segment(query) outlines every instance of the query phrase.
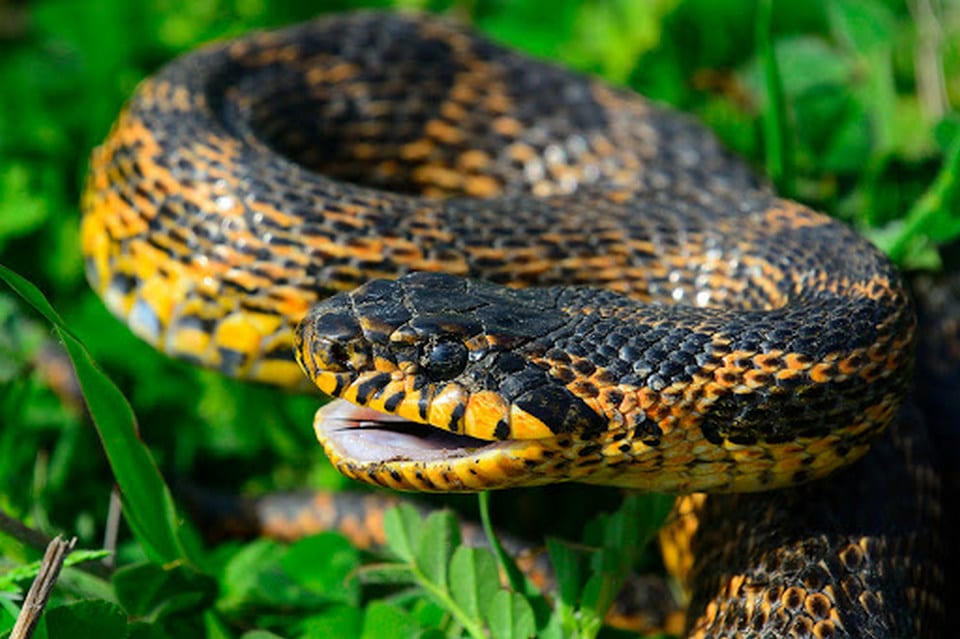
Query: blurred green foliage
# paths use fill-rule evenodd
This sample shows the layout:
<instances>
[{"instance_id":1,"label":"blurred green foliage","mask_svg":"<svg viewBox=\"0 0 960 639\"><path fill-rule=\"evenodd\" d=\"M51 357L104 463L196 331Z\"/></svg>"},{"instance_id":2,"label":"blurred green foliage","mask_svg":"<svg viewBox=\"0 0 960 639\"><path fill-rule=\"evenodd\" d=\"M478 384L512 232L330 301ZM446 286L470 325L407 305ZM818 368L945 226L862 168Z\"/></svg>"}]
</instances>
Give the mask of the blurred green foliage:
<instances>
[{"instance_id":1,"label":"blurred green foliage","mask_svg":"<svg viewBox=\"0 0 960 639\"><path fill-rule=\"evenodd\" d=\"M906 266L935 268L951 261L949 248L960 233L960 0L811 0L807 2L722 0L315 0L166 0L77 2L73 0L0 1L0 260L41 288L131 401L144 436L164 474L233 490L347 486L323 459L308 427L317 400L241 385L160 357L109 316L85 285L78 241L78 204L87 158L139 80L176 55L205 41L357 7L388 7L443 12L472 23L497 40L630 87L696 115L763 172L776 152L789 167L789 179L772 169L781 189L858 227ZM311 542L310 552L340 559L311 576L303 547L282 548L271 542L225 545L209 552L207 569L217 582L185 568L159 568L123 530L117 561L123 568L105 590L68 573L46 632L71 626L74 636L175 636L186 631L216 637L317 636L401 636L455 636L459 627L431 600L402 598L366 605L358 590L341 584L361 559L338 538ZM11 297L0 296L0 507L40 529L74 533L87 548L99 547L112 480L95 432L62 385L64 361L50 348L51 330ZM503 498L499 520L529 532L530 520L515 513L542 510L543 491ZM579 536L595 492L587 500L565 499L570 512L548 532ZM21 566L38 554L0 535L0 570ZM0 630L10 626L17 608L6 601L0 607ZM762 5L769 9L769 29L755 20Z\"/></svg>"}]
</instances>

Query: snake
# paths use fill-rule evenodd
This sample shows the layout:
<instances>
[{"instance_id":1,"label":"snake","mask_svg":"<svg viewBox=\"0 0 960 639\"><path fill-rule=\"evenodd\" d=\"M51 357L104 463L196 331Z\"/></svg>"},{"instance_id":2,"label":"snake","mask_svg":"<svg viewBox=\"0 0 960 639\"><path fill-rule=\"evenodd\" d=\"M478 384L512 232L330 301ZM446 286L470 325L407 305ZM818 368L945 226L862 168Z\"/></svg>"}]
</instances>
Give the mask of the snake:
<instances>
[{"instance_id":1,"label":"snake","mask_svg":"<svg viewBox=\"0 0 960 639\"><path fill-rule=\"evenodd\" d=\"M892 433L903 433L917 322L904 280L888 259L850 227L777 193L694 119L628 91L509 50L443 18L360 11L214 43L177 59L141 84L92 158L82 201L81 238L88 280L107 305L135 334L166 354L237 378L302 390L311 386L336 399L319 410L313 426L329 458L343 474L363 482L400 490L464 492L572 481L681 495L689 511L726 500L781 499L782 489L818 490ZM758 636L763 624L790 623L813 636L859 636L826 583L827 595L782 587L758 604L706 603L690 615L689 636ZM850 605L869 618L886 605L863 575L860 594ZM933 604L912 596L902 607L912 633ZM875 547L852 552L865 567ZM674 564L691 563L677 550Z\"/></svg>"}]
</instances>

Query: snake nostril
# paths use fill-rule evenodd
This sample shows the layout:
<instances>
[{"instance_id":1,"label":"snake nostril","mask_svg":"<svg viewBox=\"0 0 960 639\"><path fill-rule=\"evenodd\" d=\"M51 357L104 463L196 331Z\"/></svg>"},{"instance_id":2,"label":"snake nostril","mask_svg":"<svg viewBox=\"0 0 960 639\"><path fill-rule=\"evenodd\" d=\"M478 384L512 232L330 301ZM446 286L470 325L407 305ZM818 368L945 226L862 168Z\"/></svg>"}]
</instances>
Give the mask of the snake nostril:
<instances>
[{"instance_id":1,"label":"snake nostril","mask_svg":"<svg viewBox=\"0 0 960 639\"><path fill-rule=\"evenodd\" d=\"M318 369L333 372L353 372L365 370L369 367L371 356L368 344L361 338L343 341L336 341L324 338L317 338L310 345L310 351L313 356L313 361Z\"/></svg>"},{"instance_id":2,"label":"snake nostril","mask_svg":"<svg viewBox=\"0 0 960 639\"><path fill-rule=\"evenodd\" d=\"M315 309L300 326L298 333L298 347L302 353L308 356L314 368L321 371L336 372L358 371L366 368L370 360L370 347L357 320L349 313L341 311L319 312Z\"/></svg>"},{"instance_id":3,"label":"snake nostril","mask_svg":"<svg viewBox=\"0 0 960 639\"><path fill-rule=\"evenodd\" d=\"M335 368L339 371L351 370L350 361L350 355L346 347L342 344L334 342L328 342L324 341L323 343L318 342L317 349L324 351L324 358L331 368Z\"/></svg>"}]
</instances>

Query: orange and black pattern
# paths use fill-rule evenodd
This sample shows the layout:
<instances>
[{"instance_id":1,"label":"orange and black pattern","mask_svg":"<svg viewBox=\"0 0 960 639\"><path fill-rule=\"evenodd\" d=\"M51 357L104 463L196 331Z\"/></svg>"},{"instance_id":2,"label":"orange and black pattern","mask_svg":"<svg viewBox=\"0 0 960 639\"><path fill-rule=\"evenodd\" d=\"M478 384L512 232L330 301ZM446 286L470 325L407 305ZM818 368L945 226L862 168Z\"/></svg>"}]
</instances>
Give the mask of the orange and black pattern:
<instances>
[{"instance_id":1,"label":"orange and black pattern","mask_svg":"<svg viewBox=\"0 0 960 639\"><path fill-rule=\"evenodd\" d=\"M441 461L357 461L325 439L329 457L346 475L383 486L430 491L475 490L572 480L675 493L757 491L810 482L859 459L895 418L908 381L916 321L901 279L885 258L852 230L796 203L779 199L696 123L634 95L506 50L441 20L362 12L216 44L176 61L142 84L95 155L83 200L82 238L89 280L111 310L162 351L233 376L291 387L306 387L301 368L323 392L465 438L472 453ZM695 636L724 636L710 625L730 609L729 586L712 586L703 618L692 612ZM745 616L758 637L775 614ZM834 619L832 636L861 636ZM845 614L813 603L817 619ZM828 636L827 625L812 623L808 636ZM751 636L745 626L722 622L736 636ZM921 598L905 602L918 620Z\"/></svg>"},{"instance_id":2,"label":"orange and black pattern","mask_svg":"<svg viewBox=\"0 0 960 639\"><path fill-rule=\"evenodd\" d=\"M671 523L660 532L667 567L689 588L690 600L687 622L690 637L934 637L941 636L940 622L946 610L944 554L940 533L942 485L923 415L909 406L863 459L820 482L756 494L692 495L678 499Z\"/></svg>"},{"instance_id":3,"label":"orange and black pattern","mask_svg":"<svg viewBox=\"0 0 960 639\"><path fill-rule=\"evenodd\" d=\"M231 375L284 385L297 385L303 377L291 359L291 329L316 299L378 277L413 271L442 271L513 284L589 282L633 289L676 288L667 269L682 263L684 248L677 246L671 261L641 277L644 254L656 252L659 235L628 243L622 228L634 215L616 203L642 184L649 192L741 195L757 189L756 180L692 122L594 82L511 54L441 23L360 14L214 45L170 66L141 86L94 157L84 200L83 241L90 281L115 313L126 318L137 333L166 352L218 368ZM578 196L579 215L562 214L557 203L535 199L572 193L598 183L624 186L603 198L617 216L600 215L593 197ZM727 284L713 285L715 302L748 288L743 267L727 268L723 259L712 259L701 268ZM503 196L496 203L465 200L443 204L413 196Z\"/></svg>"}]
</instances>

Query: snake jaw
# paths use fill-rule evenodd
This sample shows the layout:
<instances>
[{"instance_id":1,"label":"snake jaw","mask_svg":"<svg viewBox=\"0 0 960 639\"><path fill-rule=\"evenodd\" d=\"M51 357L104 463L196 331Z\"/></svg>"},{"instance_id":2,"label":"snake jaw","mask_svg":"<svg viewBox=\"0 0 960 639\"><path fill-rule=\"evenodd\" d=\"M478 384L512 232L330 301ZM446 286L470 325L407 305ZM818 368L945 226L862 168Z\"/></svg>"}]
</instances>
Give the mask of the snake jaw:
<instances>
[{"instance_id":1,"label":"snake jaw","mask_svg":"<svg viewBox=\"0 0 960 639\"><path fill-rule=\"evenodd\" d=\"M363 463L411 460L434 461L460 455L467 451L485 446L491 442L451 433L403 418L353 404L345 400L334 400L317 411L314 422L317 437L328 447L338 451L338 455Z\"/></svg>"},{"instance_id":2,"label":"snake jaw","mask_svg":"<svg viewBox=\"0 0 960 639\"><path fill-rule=\"evenodd\" d=\"M434 461L457 457L476 449L489 445L493 442L453 434L438 428L416 423L397 415L393 415L352 404L345 400L334 400L317 411L314 424L317 437L329 451L334 451L334 458L344 457L359 463L370 463L418 460L423 461Z\"/></svg>"},{"instance_id":3,"label":"snake jaw","mask_svg":"<svg viewBox=\"0 0 960 639\"><path fill-rule=\"evenodd\" d=\"M342 474L357 480L400 490L435 492L471 492L516 486L528 486L556 482L556 477L548 469L558 462L563 463L560 454L571 445L566 437L552 437L540 440L484 440L452 433L441 428L417 422L338 399L317 410L314 422L315 432L328 457Z\"/></svg>"}]
</instances>

